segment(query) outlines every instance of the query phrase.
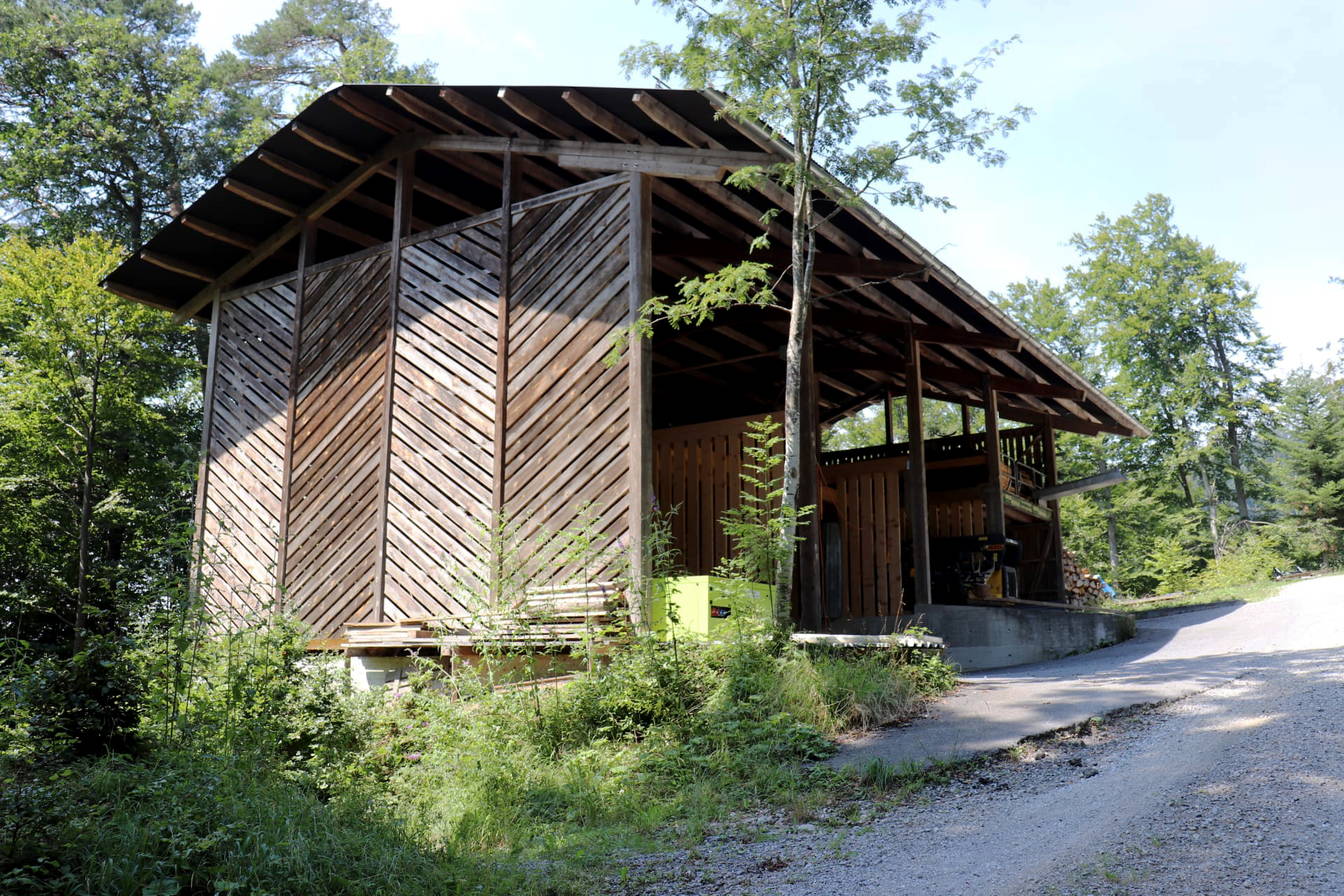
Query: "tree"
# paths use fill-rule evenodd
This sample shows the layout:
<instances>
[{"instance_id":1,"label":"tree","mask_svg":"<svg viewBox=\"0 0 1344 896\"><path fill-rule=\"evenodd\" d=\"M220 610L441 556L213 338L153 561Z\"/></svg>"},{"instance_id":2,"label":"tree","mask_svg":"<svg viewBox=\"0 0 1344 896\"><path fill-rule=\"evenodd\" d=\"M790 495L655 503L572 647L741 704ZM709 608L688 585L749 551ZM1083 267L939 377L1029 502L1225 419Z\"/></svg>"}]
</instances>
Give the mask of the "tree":
<instances>
[{"instance_id":1,"label":"tree","mask_svg":"<svg viewBox=\"0 0 1344 896\"><path fill-rule=\"evenodd\" d=\"M977 73L1005 49L1003 43L991 46L962 68L942 62L917 70L936 37L930 30L932 3L915 0L655 0L689 30L681 46L646 43L628 49L622 58L627 72L639 71L699 89L715 88L727 95L723 114L763 124L789 147L789 157L777 165L739 170L729 182L742 187L768 182L791 191L790 264L774 281L791 284L785 374L784 507L796 518L800 477L804 359L813 305L812 276L818 229L841 208L868 196L896 204L950 207L948 199L928 193L911 166L917 162L936 163L951 153L966 153L991 166L1005 160L991 140L1014 130L1030 111L1020 107L1005 116L966 106L981 85ZM705 320L715 309L736 303L773 301L773 285L762 264L750 262L736 270L689 282L683 287L681 309L692 308L691 319ZM781 552L779 607L789 607L795 532L791 526L782 536L790 547ZM658 301L648 306L636 335L647 335L655 319L679 319L678 302ZM863 126L888 132L901 120L905 134L857 146ZM893 11L890 24L878 18L883 8Z\"/></svg>"},{"instance_id":2,"label":"tree","mask_svg":"<svg viewBox=\"0 0 1344 896\"><path fill-rule=\"evenodd\" d=\"M403 83L429 83L434 79L435 65L429 61L407 66L397 61L397 47L390 38L393 31L389 10L370 0L285 0L275 16L234 40L236 55L226 54L215 63L233 81L248 88L260 102L265 127L278 126L332 84L383 81Z\"/></svg>"},{"instance_id":3,"label":"tree","mask_svg":"<svg viewBox=\"0 0 1344 896\"><path fill-rule=\"evenodd\" d=\"M12 221L38 235L64 240L93 228L137 246L212 181L237 148L229 136L239 128L226 93L213 84L200 50L191 42L196 16L189 6L169 0L0 0L0 198Z\"/></svg>"},{"instance_id":4,"label":"tree","mask_svg":"<svg viewBox=\"0 0 1344 896\"><path fill-rule=\"evenodd\" d=\"M130 729L134 716L125 639L138 610L160 596L154 585L182 573L179 558L170 548L172 534L189 519L199 375L189 331L173 325L167 314L115 298L99 288L99 279L117 263L120 249L104 239L89 235L62 247L43 247L15 238L0 244L0 446L0 554L7 559L0 573L0 593L6 605L0 616L0 641L24 646L23 656L0 661L38 664L50 680L30 694L43 730L71 741L83 753L105 749Z\"/></svg>"},{"instance_id":5,"label":"tree","mask_svg":"<svg viewBox=\"0 0 1344 896\"><path fill-rule=\"evenodd\" d=\"M1278 419L1278 430L1273 440L1279 452L1275 464L1274 486L1280 509L1289 517L1326 523L1335 530L1336 538L1344 531L1344 376L1337 361L1330 363L1320 374L1308 369L1295 370L1285 381Z\"/></svg>"},{"instance_id":6,"label":"tree","mask_svg":"<svg viewBox=\"0 0 1344 896\"><path fill-rule=\"evenodd\" d=\"M1154 430L1155 460L1169 465L1190 505L1207 503L1215 542L1217 503L1228 482L1240 517L1251 518L1247 479L1259 447L1247 438L1262 425L1275 391L1269 373L1280 353L1263 335L1254 316L1256 294L1245 281L1242 268L1174 227L1172 202L1162 195L1150 195L1115 222L1100 216L1088 234L1076 234L1071 242L1084 258L1069 274L1071 288L1078 295L1083 315L1098 326L1106 377L1117 395ZM1193 478L1203 485L1207 498L1198 501L1190 485Z\"/></svg>"}]
</instances>

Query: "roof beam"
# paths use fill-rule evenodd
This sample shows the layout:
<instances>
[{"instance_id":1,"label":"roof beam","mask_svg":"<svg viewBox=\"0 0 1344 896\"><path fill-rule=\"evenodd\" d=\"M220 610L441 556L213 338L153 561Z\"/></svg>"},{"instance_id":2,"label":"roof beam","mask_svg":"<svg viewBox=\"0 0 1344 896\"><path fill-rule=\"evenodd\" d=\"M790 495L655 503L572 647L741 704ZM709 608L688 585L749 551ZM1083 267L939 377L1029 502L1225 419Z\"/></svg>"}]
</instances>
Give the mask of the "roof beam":
<instances>
[{"instance_id":1,"label":"roof beam","mask_svg":"<svg viewBox=\"0 0 1344 896\"><path fill-rule=\"evenodd\" d=\"M713 261L760 261L776 264L789 265L792 260L790 251L780 249L750 249L719 240L707 239L689 239L662 237L655 240L655 256L690 258ZM925 266L902 261L871 259L832 253L817 252L814 257L814 274L841 274L885 279L923 274L927 270Z\"/></svg>"},{"instance_id":2,"label":"roof beam","mask_svg":"<svg viewBox=\"0 0 1344 896\"><path fill-rule=\"evenodd\" d=\"M545 131L565 139L582 141L586 139L586 135L568 123L542 108L514 89L504 87L497 90L497 97L516 113Z\"/></svg>"},{"instance_id":3,"label":"roof beam","mask_svg":"<svg viewBox=\"0 0 1344 896\"><path fill-rule=\"evenodd\" d=\"M330 190L335 186L335 182L324 176L292 161L270 152L258 152L257 159L290 178L324 191ZM391 205L356 191L347 196L348 201L385 216L390 222L394 211ZM429 229L433 225L425 220L412 219L412 226L417 230ZM383 240L374 240L375 244Z\"/></svg>"},{"instance_id":4,"label":"roof beam","mask_svg":"<svg viewBox=\"0 0 1344 896\"><path fill-rule=\"evenodd\" d=\"M428 137L422 134L407 134L389 141L383 147L363 162L332 189L316 200L279 228L247 255L231 266L180 308L174 316L174 321L183 322L191 318L210 303L219 292L228 287L262 261L297 236L307 221L318 219L375 174L379 168L403 154L423 147Z\"/></svg>"},{"instance_id":5,"label":"roof beam","mask_svg":"<svg viewBox=\"0 0 1344 896\"><path fill-rule=\"evenodd\" d=\"M827 349L817 353L819 362L832 369L863 369L887 372L899 372L905 368L906 363L903 357L839 349ZM995 391L1024 395L1067 399L1082 401L1083 391L1072 387L991 374L989 381ZM927 379L953 383L958 385L977 386L981 384L984 376L981 372L932 363L923 363L920 368Z\"/></svg>"},{"instance_id":6,"label":"roof beam","mask_svg":"<svg viewBox=\"0 0 1344 896\"><path fill-rule=\"evenodd\" d=\"M439 135L432 138L427 147L435 151L498 153L512 153L555 158L561 165L592 168L598 170L644 170L656 173L659 168L674 172L666 176L690 176L677 173L682 170L707 177L722 170L771 163L776 158L763 153L722 150L704 150L686 147L667 147L597 141L534 139L464 135Z\"/></svg>"},{"instance_id":7,"label":"roof beam","mask_svg":"<svg viewBox=\"0 0 1344 896\"><path fill-rule=\"evenodd\" d=\"M138 254L141 259L165 270L205 282L211 282L215 276L212 272L186 261L170 256L142 249Z\"/></svg>"},{"instance_id":8,"label":"roof beam","mask_svg":"<svg viewBox=\"0 0 1344 896\"><path fill-rule=\"evenodd\" d=\"M467 97L459 91L449 88L444 88L439 91L440 98L457 112L471 119L484 127L509 137L527 137L534 136L524 129ZM471 133L474 129L462 123L459 130Z\"/></svg>"},{"instance_id":9,"label":"roof beam","mask_svg":"<svg viewBox=\"0 0 1344 896\"><path fill-rule=\"evenodd\" d=\"M1010 352L1018 352L1023 348L1018 338L978 333L953 327L924 324L914 324L916 340L924 343L968 347L999 349ZM860 332L903 337L909 324L878 315L829 308L817 307L815 312L816 322L819 326L852 330Z\"/></svg>"},{"instance_id":10,"label":"roof beam","mask_svg":"<svg viewBox=\"0 0 1344 896\"><path fill-rule=\"evenodd\" d=\"M222 187L227 191L254 204L290 217L297 215L301 212L300 206L269 193L241 182L233 178L227 178L222 181Z\"/></svg>"},{"instance_id":11,"label":"roof beam","mask_svg":"<svg viewBox=\"0 0 1344 896\"><path fill-rule=\"evenodd\" d=\"M569 89L563 92L562 97L568 104L587 119L619 140L628 143L644 145L654 145L654 141L610 111L600 106L578 90Z\"/></svg>"},{"instance_id":12,"label":"roof beam","mask_svg":"<svg viewBox=\"0 0 1344 896\"><path fill-rule=\"evenodd\" d=\"M258 241L193 215L181 215L178 220L186 227L210 238L246 251L251 251L255 249Z\"/></svg>"}]
</instances>

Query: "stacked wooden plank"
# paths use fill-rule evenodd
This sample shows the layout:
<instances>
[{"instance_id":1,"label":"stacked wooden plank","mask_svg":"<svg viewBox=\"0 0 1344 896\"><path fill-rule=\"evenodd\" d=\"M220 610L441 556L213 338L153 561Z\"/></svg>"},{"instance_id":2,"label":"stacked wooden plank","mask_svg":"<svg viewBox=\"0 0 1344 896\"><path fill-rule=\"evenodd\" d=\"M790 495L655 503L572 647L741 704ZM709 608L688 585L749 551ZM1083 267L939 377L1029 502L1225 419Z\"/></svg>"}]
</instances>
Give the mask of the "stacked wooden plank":
<instances>
[{"instance_id":1,"label":"stacked wooden plank","mask_svg":"<svg viewBox=\"0 0 1344 896\"><path fill-rule=\"evenodd\" d=\"M1080 564L1073 553L1065 549L1063 553L1064 580L1069 603L1076 605L1096 605L1105 601L1106 597L1101 578Z\"/></svg>"},{"instance_id":2,"label":"stacked wooden plank","mask_svg":"<svg viewBox=\"0 0 1344 896\"><path fill-rule=\"evenodd\" d=\"M460 647L567 648L611 637L617 631L622 593L614 582L600 582L533 588L511 607L448 617L406 619L380 622L351 623L345 626L344 642L347 649L356 650L375 648L456 648Z\"/></svg>"}]
</instances>

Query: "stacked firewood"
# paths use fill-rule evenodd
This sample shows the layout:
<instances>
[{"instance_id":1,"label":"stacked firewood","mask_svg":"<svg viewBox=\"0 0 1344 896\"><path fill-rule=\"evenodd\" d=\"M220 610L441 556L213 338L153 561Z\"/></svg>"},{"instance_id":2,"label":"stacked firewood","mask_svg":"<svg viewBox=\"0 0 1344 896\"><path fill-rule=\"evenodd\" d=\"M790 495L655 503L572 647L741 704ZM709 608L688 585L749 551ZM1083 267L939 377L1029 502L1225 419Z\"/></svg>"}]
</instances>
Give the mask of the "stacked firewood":
<instances>
[{"instance_id":1,"label":"stacked firewood","mask_svg":"<svg viewBox=\"0 0 1344 896\"><path fill-rule=\"evenodd\" d=\"M1106 598L1100 576L1094 574L1088 569L1080 565L1074 554L1066 549L1063 552L1064 583L1069 603L1075 605L1094 605L1102 603Z\"/></svg>"}]
</instances>

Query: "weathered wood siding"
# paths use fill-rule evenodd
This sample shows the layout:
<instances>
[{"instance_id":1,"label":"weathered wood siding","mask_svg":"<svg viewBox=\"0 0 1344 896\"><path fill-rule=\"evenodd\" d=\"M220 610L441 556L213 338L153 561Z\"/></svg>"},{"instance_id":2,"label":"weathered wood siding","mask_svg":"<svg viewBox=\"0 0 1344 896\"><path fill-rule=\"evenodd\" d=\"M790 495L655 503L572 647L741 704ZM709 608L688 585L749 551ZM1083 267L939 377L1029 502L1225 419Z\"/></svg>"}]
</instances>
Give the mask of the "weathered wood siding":
<instances>
[{"instance_id":1,"label":"weathered wood siding","mask_svg":"<svg viewBox=\"0 0 1344 896\"><path fill-rule=\"evenodd\" d=\"M276 591L279 528L287 422L286 407L294 311L294 285L291 280L226 298L220 305L213 382L213 409L206 438L208 487L203 492L202 568L204 585L214 606L234 624L273 601Z\"/></svg>"},{"instance_id":2,"label":"weathered wood siding","mask_svg":"<svg viewBox=\"0 0 1344 896\"><path fill-rule=\"evenodd\" d=\"M386 332L389 308L389 252L384 250L319 270L306 278L300 334L286 569L286 604L317 631L327 633L346 622L365 622L378 618L371 587L377 559L382 421L380 417L386 365Z\"/></svg>"},{"instance_id":3,"label":"weathered wood siding","mask_svg":"<svg viewBox=\"0 0 1344 896\"><path fill-rule=\"evenodd\" d=\"M462 615L472 608L463 606L453 580L485 581L488 576L482 544L491 515L495 413L496 341L500 267L498 219L414 243L403 250L388 502L388 557L385 592L388 619Z\"/></svg>"},{"instance_id":4,"label":"weathered wood siding","mask_svg":"<svg viewBox=\"0 0 1344 896\"><path fill-rule=\"evenodd\" d=\"M279 598L320 636L337 636L351 622L469 615L456 581L489 581L487 531L495 517L496 435L503 420L502 511L529 531L570 529L588 512L607 543L628 545L632 537L630 367L603 365L615 330L629 321L632 181L620 176L513 206L508 320L500 322L504 243L499 212L403 240L395 295L391 244L306 268L300 275L224 299L220 307L203 502L203 546L213 602L237 617ZM498 363L501 343L508 351L508 365ZM501 394L499 370L509 370Z\"/></svg>"},{"instance_id":5,"label":"weathered wood siding","mask_svg":"<svg viewBox=\"0 0 1344 896\"><path fill-rule=\"evenodd\" d=\"M541 529L554 532L574 527L586 512L606 539L619 542L630 538L628 480L630 444L628 412L629 378L625 361L611 367L604 364L615 330L628 320L628 277L629 187L618 181L567 200L526 208L513 220L512 284L507 333L509 355L503 501L506 512L529 532ZM557 576L576 572L558 567L550 571Z\"/></svg>"},{"instance_id":6,"label":"weathered wood siding","mask_svg":"<svg viewBox=\"0 0 1344 896\"><path fill-rule=\"evenodd\" d=\"M723 557L727 557L731 546L720 522L725 511L740 506L743 448L750 443L747 438L747 423L759 417L745 417L656 430L653 434L654 456L654 490L660 512L670 513L671 535L681 563L691 575L709 575Z\"/></svg>"},{"instance_id":7,"label":"weathered wood siding","mask_svg":"<svg viewBox=\"0 0 1344 896\"><path fill-rule=\"evenodd\" d=\"M844 615L851 618L896 615L901 612L902 592L902 507L901 480L905 471L906 459L874 460L823 468L823 484L834 496L841 524Z\"/></svg>"},{"instance_id":8,"label":"weathered wood siding","mask_svg":"<svg viewBox=\"0 0 1344 896\"><path fill-rule=\"evenodd\" d=\"M654 431L654 487L660 510L671 513L672 543L689 575L708 575L732 548L720 522L725 511L741 505L743 450L749 443L746 423L759 417L745 417ZM844 617L899 614L901 602L901 479L905 458L872 460L828 466L822 470L823 497L836 505L823 513L823 520L837 519L841 526L841 558Z\"/></svg>"}]
</instances>

